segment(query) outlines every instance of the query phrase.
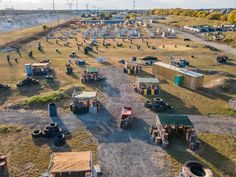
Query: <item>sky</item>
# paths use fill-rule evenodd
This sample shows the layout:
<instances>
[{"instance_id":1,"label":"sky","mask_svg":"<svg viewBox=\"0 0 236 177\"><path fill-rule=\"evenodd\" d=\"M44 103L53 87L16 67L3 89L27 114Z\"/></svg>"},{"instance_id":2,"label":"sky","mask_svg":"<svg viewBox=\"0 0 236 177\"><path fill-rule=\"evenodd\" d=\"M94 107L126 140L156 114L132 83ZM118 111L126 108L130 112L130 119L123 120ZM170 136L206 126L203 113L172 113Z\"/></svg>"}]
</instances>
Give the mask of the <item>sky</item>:
<instances>
[{"instance_id":1,"label":"sky","mask_svg":"<svg viewBox=\"0 0 236 177\"><path fill-rule=\"evenodd\" d=\"M165 8L178 8L176 7L185 8L236 8L236 0L136 0L136 9L142 9ZM78 0L79 9L86 9L86 4L88 4L89 9L132 9L133 7L133 0ZM38 8L47 9L52 9L52 0L0 0L0 9L5 9L7 6L8 8L12 7L15 9L29 9L40 9ZM73 9L75 9L76 8L75 4L76 0L54 0L55 1L55 5L56 9L69 9L68 2L69 1L74 1Z\"/></svg>"}]
</instances>

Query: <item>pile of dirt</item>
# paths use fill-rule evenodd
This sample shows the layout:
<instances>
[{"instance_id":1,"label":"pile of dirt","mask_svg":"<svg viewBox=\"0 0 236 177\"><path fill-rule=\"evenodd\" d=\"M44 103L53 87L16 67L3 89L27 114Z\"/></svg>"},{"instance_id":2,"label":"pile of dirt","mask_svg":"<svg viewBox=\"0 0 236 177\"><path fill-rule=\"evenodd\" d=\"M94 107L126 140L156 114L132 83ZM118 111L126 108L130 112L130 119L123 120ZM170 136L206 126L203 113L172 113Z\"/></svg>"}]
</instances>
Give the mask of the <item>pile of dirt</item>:
<instances>
[{"instance_id":1,"label":"pile of dirt","mask_svg":"<svg viewBox=\"0 0 236 177\"><path fill-rule=\"evenodd\" d=\"M219 92L230 93L236 93L236 80L231 78L223 77L221 78L219 78L211 81L204 85L206 86L203 87L210 89L212 89Z\"/></svg>"}]
</instances>

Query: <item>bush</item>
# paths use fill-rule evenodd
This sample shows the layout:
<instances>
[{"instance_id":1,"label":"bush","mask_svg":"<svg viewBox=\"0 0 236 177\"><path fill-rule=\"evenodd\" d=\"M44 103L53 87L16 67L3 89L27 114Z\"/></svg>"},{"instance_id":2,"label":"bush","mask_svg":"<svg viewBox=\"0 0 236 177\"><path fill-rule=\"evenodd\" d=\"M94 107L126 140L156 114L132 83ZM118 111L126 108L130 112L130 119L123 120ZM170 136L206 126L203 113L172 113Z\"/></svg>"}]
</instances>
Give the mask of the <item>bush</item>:
<instances>
[{"instance_id":1,"label":"bush","mask_svg":"<svg viewBox=\"0 0 236 177\"><path fill-rule=\"evenodd\" d=\"M0 133L9 133L11 131L11 127L4 125L0 125Z\"/></svg>"},{"instance_id":2,"label":"bush","mask_svg":"<svg viewBox=\"0 0 236 177\"><path fill-rule=\"evenodd\" d=\"M63 99L67 98L62 92L56 91L58 92L55 92L44 94L38 96L34 96L25 101L25 104L29 105L36 104L44 104L46 103L59 101Z\"/></svg>"},{"instance_id":3,"label":"bush","mask_svg":"<svg viewBox=\"0 0 236 177\"><path fill-rule=\"evenodd\" d=\"M231 23L236 22L236 10L231 11L228 15L227 18L228 23L229 22L233 22Z\"/></svg>"}]
</instances>

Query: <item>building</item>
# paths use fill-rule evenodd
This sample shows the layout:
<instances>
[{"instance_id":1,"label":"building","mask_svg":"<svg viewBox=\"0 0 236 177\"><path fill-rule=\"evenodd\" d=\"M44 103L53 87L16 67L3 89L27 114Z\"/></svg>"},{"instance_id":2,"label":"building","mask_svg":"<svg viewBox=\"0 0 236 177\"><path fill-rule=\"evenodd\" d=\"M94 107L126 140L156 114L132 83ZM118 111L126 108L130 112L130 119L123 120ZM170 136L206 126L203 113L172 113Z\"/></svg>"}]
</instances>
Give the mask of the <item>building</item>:
<instances>
[{"instance_id":1,"label":"building","mask_svg":"<svg viewBox=\"0 0 236 177\"><path fill-rule=\"evenodd\" d=\"M92 157L92 152L88 151L84 151L86 152L69 152L53 153L51 157L51 160L49 166L50 177L75 177L73 176L82 177L92 177L93 164Z\"/></svg>"},{"instance_id":2,"label":"building","mask_svg":"<svg viewBox=\"0 0 236 177\"><path fill-rule=\"evenodd\" d=\"M153 64L152 69L152 73L156 75L158 77L162 77L167 79L168 80L172 81L177 85L185 87L189 89L195 90L202 87L203 85L204 79L204 75L202 74L187 70L188 69L179 68L175 66L161 62L157 62Z\"/></svg>"}]
</instances>

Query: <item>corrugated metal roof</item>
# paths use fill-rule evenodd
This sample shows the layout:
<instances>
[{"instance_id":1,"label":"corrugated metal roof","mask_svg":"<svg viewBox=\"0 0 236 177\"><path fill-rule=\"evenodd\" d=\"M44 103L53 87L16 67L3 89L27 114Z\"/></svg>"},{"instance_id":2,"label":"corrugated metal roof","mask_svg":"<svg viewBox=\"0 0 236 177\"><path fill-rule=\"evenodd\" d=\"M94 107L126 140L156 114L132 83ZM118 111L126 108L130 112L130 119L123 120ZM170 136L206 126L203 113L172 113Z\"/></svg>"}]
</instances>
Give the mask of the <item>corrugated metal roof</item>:
<instances>
[{"instance_id":1,"label":"corrugated metal roof","mask_svg":"<svg viewBox=\"0 0 236 177\"><path fill-rule=\"evenodd\" d=\"M159 83L160 81L156 78L138 78L138 82L141 83Z\"/></svg>"},{"instance_id":2,"label":"corrugated metal roof","mask_svg":"<svg viewBox=\"0 0 236 177\"><path fill-rule=\"evenodd\" d=\"M162 62L156 62L153 64L157 65L173 70L186 75L193 77L203 77L204 75L199 73L188 70L187 69L179 68L175 66Z\"/></svg>"},{"instance_id":3,"label":"corrugated metal roof","mask_svg":"<svg viewBox=\"0 0 236 177\"><path fill-rule=\"evenodd\" d=\"M160 115L156 115L157 121L158 122L163 125L169 125L184 126L194 127L191 121L188 117L189 116L183 115L166 115L158 114Z\"/></svg>"}]
</instances>

